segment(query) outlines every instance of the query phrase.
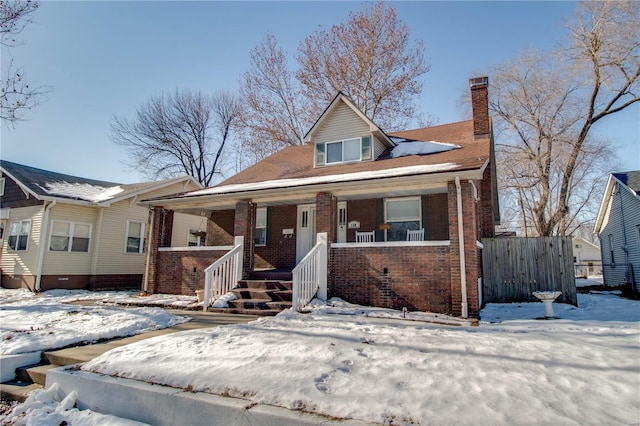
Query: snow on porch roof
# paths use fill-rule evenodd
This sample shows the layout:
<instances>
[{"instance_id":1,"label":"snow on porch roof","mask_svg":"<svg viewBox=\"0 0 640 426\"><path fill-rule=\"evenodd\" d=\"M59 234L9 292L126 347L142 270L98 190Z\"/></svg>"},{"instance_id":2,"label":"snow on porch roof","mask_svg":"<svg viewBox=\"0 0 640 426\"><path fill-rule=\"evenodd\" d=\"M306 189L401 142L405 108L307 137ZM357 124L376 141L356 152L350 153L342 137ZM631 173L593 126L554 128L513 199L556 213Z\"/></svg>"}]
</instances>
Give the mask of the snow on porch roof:
<instances>
[{"instance_id":1,"label":"snow on porch roof","mask_svg":"<svg viewBox=\"0 0 640 426\"><path fill-rule=\"evenodd\" d=\"M348 173L333 175L318 176L290 179L270 180L259 182L223 185L190 192L182 194L177 198L185 198L212 195L227 194L239 192L264 190L269 189L299 187L311 185L336 183L345 182L353 182L365 180L405 176L427 174L449 171L458 167L456 163L442 163L444 164L410 166L371 171Z\"/></svg>"}]
</instances>

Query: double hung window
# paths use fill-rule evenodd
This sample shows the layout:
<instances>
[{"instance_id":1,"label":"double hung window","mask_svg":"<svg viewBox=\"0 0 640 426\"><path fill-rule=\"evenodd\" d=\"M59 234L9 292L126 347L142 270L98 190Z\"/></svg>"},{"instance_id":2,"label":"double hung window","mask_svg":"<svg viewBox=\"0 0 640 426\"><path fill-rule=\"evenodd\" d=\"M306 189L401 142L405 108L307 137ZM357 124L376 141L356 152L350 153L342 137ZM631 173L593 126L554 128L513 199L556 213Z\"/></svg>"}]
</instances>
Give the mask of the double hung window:
<instances>
[{"instance_id":1,"label":"double hung window","mask_svg":"<svg viewBox=\"0 0 640 426\"><path fill-rule=\"evenodd\" d=\"M255 246L266 246L267 242L267 226L268 228L267 219L267 208L257 208L256 211L256 218L255 241Z\"/></svg>"},{"instance_id":2,"label":"double hung window","mask_svg":"<svg viewBox=\"0 0 640 426\"><path fill-rule=\"evenodd\" d=\"M421 212L420 197L411 197L407 198L390 198L385 200L385 222L391 226L386 231L386 241L403 241L407 239L407 230L418 230L422 228L421 219Z\"/></svg>"},{"instance_id":3,"label":"double hung window","mask_svg":"<svg viewBox=\"0 0 640 426\"><path fill-rule=\"evenodd\" d=\"M17 221L11 222L10 227L8 241L8 245L9 249L19 251L26 251L28 247L28 243L30 232L31 224L31 220L25 220L21 221Z\"/></svg>"},{"instance_id":4,"label":"double hung window","mask_svg":"<svg viewBox=\"0 0 640 426\"><path fill-rule=\"evenodd\" d=\"M189 247L198 246L205 246L206 244L206 235L204 235L200 231L192 229L189 229L188 240L187 244Z\"/></svg>"},{"instance_id":5,"label":"double hung window","mask_svg":"<svg viewBox=\"0 0 640 426\"><path fill-rule=\"evenodd\" d=\"M72 222L56 221L52 221L52 226L50 238L49 249L51 251L80 252L89 252L91 229L91 224L85 224Z\"/></svg>"},{"instance_id":6,"label":"double hung window","mask_svg":"<svg viewBox=\"0 0 640 426\"><path fill-rule=\"evenodd\" d=\"M125 253L136 253L140 254L144 252L145 238L144 239L145 224L144 222L128 220L127 225L125 248Z\"/></svg>"}]
</instances>

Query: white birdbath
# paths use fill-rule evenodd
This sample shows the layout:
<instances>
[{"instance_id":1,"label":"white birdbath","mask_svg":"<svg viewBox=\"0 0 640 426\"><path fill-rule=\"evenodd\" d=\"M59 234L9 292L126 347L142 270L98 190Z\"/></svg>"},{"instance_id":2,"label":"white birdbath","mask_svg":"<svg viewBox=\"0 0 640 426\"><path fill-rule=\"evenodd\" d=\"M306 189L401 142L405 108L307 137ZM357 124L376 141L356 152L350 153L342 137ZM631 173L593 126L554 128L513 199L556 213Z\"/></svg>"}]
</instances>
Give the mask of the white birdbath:
<instances>
[{"instance_id":1,"label":"white birdbath","mask_svg":"<svg viewBox=\"0 0 640 426\"><path fill-rule=\"evenodd\" d=\"M545 318L554 318L555 316L553 309L552 304L555 299L563 293L556 291L541 291L539 292L532 292L533 295L544 303L545 311Z\"/></svg>"}]
</instances>

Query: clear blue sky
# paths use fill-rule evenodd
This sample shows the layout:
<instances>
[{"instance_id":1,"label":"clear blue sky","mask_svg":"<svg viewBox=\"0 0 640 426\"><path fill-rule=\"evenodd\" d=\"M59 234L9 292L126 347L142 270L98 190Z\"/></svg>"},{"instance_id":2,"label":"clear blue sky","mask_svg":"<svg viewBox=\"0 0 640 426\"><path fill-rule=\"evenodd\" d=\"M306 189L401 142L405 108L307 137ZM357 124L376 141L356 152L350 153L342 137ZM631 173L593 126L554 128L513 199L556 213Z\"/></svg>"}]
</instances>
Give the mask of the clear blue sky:
<instances>
[{"instance_id":1,"label":"clear blue sky","mask_svg":"<svg viewBox=\"0 0 640 426\"><path fill-rule=\"evenodd\" d=\"M24 66L31 81L52 87L45 101L32 112L28 121L17 123L15 129L3 125L1 132L1 155L3 159L79 176L125 183L147 180L143 176L124 167L125 152L107 139L112 115L132 117L137 106L152 96L177 89L192 89L213 93L219 89L237 89L240 75L247 69L249 51L261 41L267 31L275 35L281 46L293 56L299 42L319 26L327 28L345 19L349 12L360 8L360 2L64 2L43 1L34 18L36 22L28 26L22 34L23 45L11 51L15 62ZM575 4L571 2L390 2L396 9L400 19L409 25L413 37L424 40L432 71L426 74L420 109L443 123L464 119L464 109L460 104L461 97L468 92L468 77L486 73L491 67L529 48L550 48L566 36L563 22L573 14ZM619 146L623 169L640 169L640 106L635 106L597 126L596 130ZM3 51L3 63L9 57Z\"/></svg>"}]
</instances>

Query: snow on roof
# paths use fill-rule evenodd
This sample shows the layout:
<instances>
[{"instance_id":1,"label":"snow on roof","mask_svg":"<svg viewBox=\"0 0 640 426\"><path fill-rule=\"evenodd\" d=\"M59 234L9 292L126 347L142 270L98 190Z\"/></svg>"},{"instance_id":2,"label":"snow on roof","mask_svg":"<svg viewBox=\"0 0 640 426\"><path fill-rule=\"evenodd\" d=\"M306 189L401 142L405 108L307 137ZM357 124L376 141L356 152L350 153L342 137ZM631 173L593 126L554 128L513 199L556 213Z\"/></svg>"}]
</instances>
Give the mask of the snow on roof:
<instances>
[{"instance_id":1,"label":"snow on roof","mask_svg":"<svg viewBox=\"0 0 640 426\"><path fill-rule=\"evenodd\" d=\"M454 149L461 148L461 146L455 144L432 141L409 141L403 138L395 137L391 138L398 144L391 152L391 157L395 158L412 155L423 155L449 151Z\"/></svg>"},{"instance_id":2,"label":"snow on roof","mask_svg":"<svg viewBox=\"0 0 640 426\"><path fill-rule=\"evenodd\" d=\"M410 166L372 171L349 173L334 175L306 177L308 178L270 180L261 182L223 185L190 192L183 195L183 197L211 195L238 192L301 186L319 184L336 183L380 178L384 178L423 174L447 171L456 168L458 165L454 163L442 163L444 164Z\"/></svg>"},{"instance_id":3,"label":"snow on roof","mask_svg":"<svg viewBox=\"0 0 640 426\"><path fill-rule=\"evenodd\" d=\"M88 183L71 183L64 181L61 182L46 182L45 186L37 185L49 195L56 196L76 198L93 202L99 202L107 200L124 191L121 186L105 187L97 185L93 185Z\"/></svg>"}]
</instances>

